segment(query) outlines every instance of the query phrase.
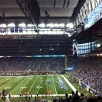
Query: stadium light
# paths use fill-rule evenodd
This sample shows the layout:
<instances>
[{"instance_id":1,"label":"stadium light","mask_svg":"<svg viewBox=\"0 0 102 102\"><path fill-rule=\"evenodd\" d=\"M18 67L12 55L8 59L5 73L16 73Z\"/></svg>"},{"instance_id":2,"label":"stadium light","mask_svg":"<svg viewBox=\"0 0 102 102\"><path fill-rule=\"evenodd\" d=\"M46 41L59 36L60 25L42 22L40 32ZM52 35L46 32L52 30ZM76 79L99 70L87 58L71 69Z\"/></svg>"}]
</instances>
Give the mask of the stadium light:
<instances>
[{"instance_id":1,"label":"stadium light","mask_svg":"<svg viewBox=\"0 0 102 102\"><path fill-rule=\"evenodd\" d=\"M27 24L27 27L33 27L35 25L31 24Z\"/></svg>"},{"instance_id":2,"label":"stadium light","mask_svg":"<svg viewBox=\"0 0 102 102\"><path fill-rule=\"evenodd\" d=\"M7 25L3 23L4 24L0 24L0 27L5 28L7 27Z\"/></svg>"},{"instance_id":3,"label":"stadium light","mask_svg":"<svg viewBox=\"0 0 102 102\"><path fill-rule=\"evenodd\" d=\"M59 27L64 27L65 25L66 24L63 23L59 24Z\"/></svg>"},{"instance_id":4,"label":"stadium light","mask_svg":"<svg viewBox=\"0 0 102 102\"><path fill-rule=\"evenodd\" d=\"M39 31L39 34L43 34L44 32L43 31Z\"/></svg>"},{"instance_id":5,"label":"stadium light","mask_svg":"<svg viewBox=\"0 0 102 102\"><path fill-rule=\"evenodd\" d=\"M67 33L69 38L70 36L71 38L71 34L69 33Z\"/></svg>"},{"instance_id":6,"label":"stadium light","mask_svg":"<svg viewBox=\"0 0 102 102\"><path fill-rule=\"evenodd\" d=\"M8 23L8 27L15 27L15 24L14 23L10 23L9 25Z\"/></svg>"},{"instance_id":7,"label":"stadium light","mask_svg":"<svg viewBox=\"0 0 102 102\"><path fill-rule=\"evenodd\" d=\"M50 23L45 26L47 27L53 28L53 23Z\"/></svg>"},{"instance_id":8,"label":"stadium light","mask_svg":"<svg viewBox=\"0 0 102 102\"><path fill-rule=\"evenodd\" d=\"M56 23L52 26L55 27L59 27L59 25L60 24Z\"/></svg>"},{"instance_id":9,"label":"stadium light","mask_svg":"<svg viewBox=\"0 0 102 102\"><path fill-rule=\"evenodd\" d=\"M43 28L46 26L44 25L46 24L42 23L37 26Z\"/></svg>"},{"instance_id":10,"label":"stadium light","mask_svg":"<svg viewBox=\"0 0 102 102\"><path fill-rule=\"evenodd\" d=\"M5 56L0 56L0 58L1 58Z\"/></svg>"},{"instance_id":11,"label":"stadium light","mask_svg":"<svg viewBox=\"0 0 102 102\"><path fill-rule=\"evenodd\" d=\"M22 23L17 26L19 27L26 27L26 24L24 23Z\"/></svg>"},{"instance_id":12,"label":"stadium light","mask_svg":"<svg viewBox=\"0 0 102 102\"><path fill-rule=\"evenodd\" d=\"M71 28L75 27L74 26L73 23L68 23L66 26L66 27Z\"/></svg>"},{"instance_id":13,"label":"stadium light","mask_svg":"<svg viewBox=\"0 0 102 102\"><path fill-rule=\"evenodd\" d=\"M97 47L100 47L101 45L102 44L97 44Z\"/></svg>"}]
</instances>

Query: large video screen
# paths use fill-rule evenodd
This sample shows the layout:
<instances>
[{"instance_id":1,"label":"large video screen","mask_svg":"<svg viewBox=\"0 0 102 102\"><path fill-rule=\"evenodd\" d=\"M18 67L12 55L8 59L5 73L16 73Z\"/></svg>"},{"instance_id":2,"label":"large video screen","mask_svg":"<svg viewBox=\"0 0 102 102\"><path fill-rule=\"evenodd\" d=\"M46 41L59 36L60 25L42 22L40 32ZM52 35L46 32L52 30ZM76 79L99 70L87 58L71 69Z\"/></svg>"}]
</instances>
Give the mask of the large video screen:
<instances>
[{"instance_id":1,"label":"large video screen","mask_svg":"<svg viewBox=\"0 0 102 102\"><path fill-rule=\"evenodd\" d=\"M82 54L86 54L90 53L90 51L94 50L97 46L96 42L91 42L87 43L77 44L77 53L78 55Z\"/></svg>"}]
</instances>

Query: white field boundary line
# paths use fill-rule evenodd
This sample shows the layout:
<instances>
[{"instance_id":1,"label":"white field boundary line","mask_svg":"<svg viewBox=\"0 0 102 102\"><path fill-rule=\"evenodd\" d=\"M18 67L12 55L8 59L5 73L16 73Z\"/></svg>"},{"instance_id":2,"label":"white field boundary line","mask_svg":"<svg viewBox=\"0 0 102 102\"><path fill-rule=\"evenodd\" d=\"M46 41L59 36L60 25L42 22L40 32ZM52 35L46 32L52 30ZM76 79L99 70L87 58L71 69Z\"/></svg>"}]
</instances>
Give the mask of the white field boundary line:
<instances>
[{"instance_id":1,"label":"white field boundary line","mask_svg":"<svg viewBox=\"0 0 102 102\"><path fill-rule=\"evenodd\" d=\"M17 87L28 77L26 77L14 88L12 88L14 89L9 92L10 93Z\"/></svg>"},{"instance_id":2,"label":"white field boundary line","mask_svg":"<svg viewBox=\"0 0 102 102\"><path fill-rule=\"evenodd\" d=\"M26 85L22 87L24 87L28 84L29 84L29 81L33 79L29 79L28 83L25 84ZM18 94L24 89L22 88L19 92ZM26 78L27 78L27 77L26 76ZM33 78L33 77L32 76L32 78Z\"/></svg>"},{"instance_id":3,"label":"white field boundary line","mask_svg":"<svg viewBox=\"0 0 102 102\"><path fill-rule=\"evenodd\" d=\"M76 91L76 90L74 86L70 83L64 75L61 76L64 78L64 79L72 89L75 93ZM80 95L79 91L78 94Z\"/></svg>"},{"instance_id":4,"label":"white field boundary line","mask_svg":"<svg viewBox=\"0 0 102 102\"><path fill-rule=\"evenodd\" d=\"M7 80L1 79L0 79L0 84L1 84L6 81L8 80L6 79ZM10 77L9 79L11 79ZM5 76L5 78L6 78L6 77Z\"/></svg>"},{"instance_id":5,"label":"white field boundary line","mask_svg":"<svg viewBox=\"0 0 102 102\"><path fill-rule=\"evenodd\" d=\"M46 94L40 94L39 96L38 94L38 98L40 96L41 98L42 95L45 96L65 96L65 94L52 94L44 95ZM21 97L18 95L11 95L11 97ZM37 96L35 95L37 94L33 95L31 96L33 97ZM9 97L9 95L8 95L5 97ZM26 95L23 95L24 98ZM30 95L29 93L28 97ZM72 95L70 94L69 94L67 95Z\"/></svg>"},{"instance_id":6,"label":"white field boundary line","mask_svg":"<svg viewBox=\"0 0 102 102\"><path fill-rule=\"evenodd\" d=\"M0 88L11 82L13 80L11 80L1 86L0 87ZM14 77L13 81L15 79ZM6 81L6 80L5 79L5 81Z\"/></svg>"},{"instance_id":7,"label":"white field boundary line","mask_svg":"<svg viewBox=\"0 0 102 102\"><path fill-rule=\"evenodd\" d=\"M19 81L19 79L17 80L12 84L8 87L10 87L18 81Z\"/></svg>"},{"instance_id":8,"label":"white field boundary line","mask_svg":"<svg viewBox=\"0 0 102 102\"><path fill-rule=\"evenodd\" d=\"M36 78L30 88L28 92L28 94L31 90L34 84L38 77L37 75Z\"/></svg>"},{"instance_id":9,"label":"white field boundary line","mask_svg":"<svg viewBox=\"0 0 102 102\"><path fill-rule=\"evenodd\" d=\"M53 77L52 75L52 79L54 84L54 86L56 94L57 96L57 92L54 81Z\"/></svg>"}]
</instances>

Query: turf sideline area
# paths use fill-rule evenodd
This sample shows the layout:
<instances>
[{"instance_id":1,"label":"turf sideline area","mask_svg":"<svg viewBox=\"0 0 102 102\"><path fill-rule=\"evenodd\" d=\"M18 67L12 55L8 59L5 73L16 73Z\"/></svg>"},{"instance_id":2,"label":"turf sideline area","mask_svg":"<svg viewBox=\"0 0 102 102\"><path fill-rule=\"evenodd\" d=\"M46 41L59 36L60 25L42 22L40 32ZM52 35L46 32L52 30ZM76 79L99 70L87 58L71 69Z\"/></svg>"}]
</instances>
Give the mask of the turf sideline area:
<instances>
[{"instance_id":1,"label":"turf sideline area","mask_svg":"<svg viewBox=\"0 0 102 102\"><path fill-rule=\"evenodd\" d=\"M65 94L52 94L48 95L50 94L46 95L42 94L43 95L38 95L38 97L45 96L52 96L50 97L55 96L65 96ZM11 95L11 97L20 97L20 95ZM33 98L34 97L37 95L32 95ZM27 95L28 97L31 96L31 95ZM9 97L9 95L5 96L8 97ZM26 95L23 95L24 98ZM70 95L72 94L67 94Z\"/></svg>"},{"instance_id":2,"label":"turf sideline area","mask_svg":"<svg viewBox=\"0 0 102 102\"><path fill-rule=\"evenodd\" d=\"M63 74L62 76L66 82L67 82L74 92L76 92L76 89L75 88L68 80ZM79 91L78 94L80 95Z\"/></svg>"}]
</instances>

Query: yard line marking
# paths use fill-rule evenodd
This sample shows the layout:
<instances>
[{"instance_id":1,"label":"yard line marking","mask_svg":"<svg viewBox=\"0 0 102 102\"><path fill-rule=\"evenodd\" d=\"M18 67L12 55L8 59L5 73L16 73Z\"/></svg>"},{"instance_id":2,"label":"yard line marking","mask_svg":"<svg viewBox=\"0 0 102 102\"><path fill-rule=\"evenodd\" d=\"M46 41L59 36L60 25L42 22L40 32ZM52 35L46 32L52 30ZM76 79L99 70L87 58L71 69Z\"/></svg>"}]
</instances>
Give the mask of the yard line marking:
<instances>
[{"instance_id":1,"label":"yard line marking","mask_svg":"<svg viewBox=\"0 0 102 102\"><path fill-rule=\"evenodd\" d=\"M28 94L31 90L38 76L36 76L36 78L33 83L28 92Z\"/></svg>"},{"instance_id":2,"label":"yard line marking","mask_svg":"<svg viewBox=\"0 0 102 102\"><path fill-rule=\"evenodd\" d=\"M40 88L39 87L38 89L37 94L39 92ZM39 86L40 87L41 83L40 82Z\"/></svg>"},{"instance_id":3,"label":"yard line marking","mask_svg":"<svg viewBox=\"0 0 102 102\"><path fill-rule=\"evenodd\" d=\"M6 79L6 77L0 77L0 82L3 80L4 83L5 80L4 79Z\"/></svg>"},{"instance_id":4,"label":"yard line marking","mask_svg":"<svg viewBox=\"0 0 102 102\"><path fill-rule=\"evenodd\" d=\"M29 79L28 83L27 83L22 87L24 87L28 84L31 79ZM24 89L22 88L19 92L18 94Z\"/></svg>"},{"instance_id":5,"label":"yard line marking","mask_svg":"<svg viewBox=\"0 0 102 102\"><path fill-rule=\"evenodd\" d=\"M47 88L46 91L48 88L48 74L47 77Z\"/></svg>"},{"instance_id":6,"label":"yard line marking","mask_svg":"<svg viewBox=\"0 0 102 102\"><path fill-rule=\"evenodd\" d=\"M18 81L19 81L19 79L17 80L12 84L8 87L10 87Z\"/></svg>"},{"instance_id":7,"label":"yard line marking","mask_svg":"<svg viewBox=\"0 0 102 102\"><path fill-rule=\"evenodd\" d=\"M2 79L0 79L0 84L1 84L7 81L6 76L4 80L4 78ZM9 79L11 79L10 77Z\"/></svg>"},{"instance_id":8,"label":"yard line marking","mask_svg":"<svg viewBox=\"0 0 102 102\"><path fill-rule=\"evenodd\" d=\"M53 76L52 77L53 81L56 94L57 94L57 93L54 81Z\"/></svg>"},{"instance_id":9,"label":"yard line marking","mask_svg":"<svg viewBox=\"0 0 102 102\"><path fill-rule=\"evenodd\" d=\"M76 90L74 86L70 83L64 75L61 76L64 78L64 79L72 89L75 93L76 91ZM78 94L80 95L79 91Z\"/></svg>"},{"instance_id":10,"label":"yard line marking","mask_svg":"<svg viewBox=\"0 0 102 102\"><path fill-rule=\"evenodd\" d=\"M26 77L14 88L13 89L13 90L12 89L10 93L23 82L27 77Z\"/></svg>"},{"instance_id":11,"label":"yard line marking","mask_svg":"<svg viewBox=\"0 0 102 102\"><path fill-rule=\"evenodd\" d=\"M3 85L1 86L0 87L0 88L11 82L13 80L11 80L9 81ZM16 77L13 79L14 80ZM6 80L5 79L5 81L6 81Z\"/></svg>"}]
</instances>

